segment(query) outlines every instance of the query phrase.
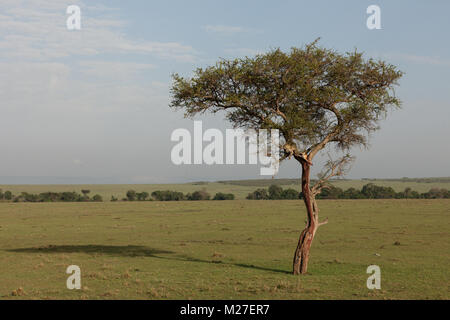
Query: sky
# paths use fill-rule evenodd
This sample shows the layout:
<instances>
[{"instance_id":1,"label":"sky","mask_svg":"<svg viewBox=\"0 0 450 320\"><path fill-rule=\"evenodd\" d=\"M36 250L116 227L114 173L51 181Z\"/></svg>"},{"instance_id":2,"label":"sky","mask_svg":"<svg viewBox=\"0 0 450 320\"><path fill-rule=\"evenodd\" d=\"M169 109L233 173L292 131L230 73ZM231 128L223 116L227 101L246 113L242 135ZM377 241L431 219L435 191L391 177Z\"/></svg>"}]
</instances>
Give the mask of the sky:
<instances>
[{"instance_id":1,"label":"sky","mask_svg":"<svg viewBox=\"0 0 450 320\"><path fill-rule=\"evenodd\" d=\"M173 165L170 155L175 143L170 140L171 133L179 127L193 131L193 120L183 118L183 113L169 109L171 77L174 72L189 77L196 68L212 65L219 59L252 56L277 48L284 50L305 45L320 37L320 45L343 52L359 49L365 56L386 60L405 72L396 93L403 102L402 109L391 112L370 140L370 148L351 150L357 158L346 178L390 178L450 176L450 98L450 42L448 36L450 29L450 1L417 2L405 1L260 1L205 1L155 1L1 0L0 5L0 183L164 183L261 178L258 165ZM66 8L75 4L81 8L81 30L68 30ZM381 29L369 30L366 25L368 6L374 4L381 8ZM300 173L297 163L293 160L282 164L277 178L298 178ZM221 115L200 117L204 128L232 128ZM320 171L320 158L313 169L314 175Z\"/></svg>"}]
</instances>

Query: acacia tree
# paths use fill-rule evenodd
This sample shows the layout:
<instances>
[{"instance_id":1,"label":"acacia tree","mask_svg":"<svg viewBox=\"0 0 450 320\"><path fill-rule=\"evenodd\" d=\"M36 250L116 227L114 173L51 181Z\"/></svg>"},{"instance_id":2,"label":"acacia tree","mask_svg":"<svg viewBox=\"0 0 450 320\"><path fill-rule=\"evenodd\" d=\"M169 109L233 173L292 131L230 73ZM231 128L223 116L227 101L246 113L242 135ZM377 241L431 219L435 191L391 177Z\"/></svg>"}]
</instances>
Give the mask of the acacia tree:
<instances>
[{"instance_id":1,"label":"acacia tree","mask_svg":"<svg viewBox=\"0 0 450 320\"><path fill-rule=\"evenodd\" d=\"M367 146L367 139L372 132L378 129L378 122L385 117L389 107L400 107L400 101L395 95L394 88L403 74L396 67L380 60L364 59L363 54L357 51L342 54L319 46L317 40L301 48L292 48L287 54L278 49L252 57L230 60L221 60L213 66L197 69L192 78L184 78L177 74L173 75L171 108L184 110L187 117L208 112L214 113L225 110L227 119L236 127L248 129L278 129L280 133L280 161L293 158L301 165L301 187L307 214L306 225L300 235L293 262L293 274L303 274L307 272L310 248L318 227L328 222L328 219L319 223L319 211L315 196L328 186L327 182L332 177L342 175L346 166L353 159L348 153L352 146ZM334 145L338 151L342 151L344 155L327 163L325 169L315 184L310 186L310 170L316 155L328 145Z\"/></svg>"}]
</instances>

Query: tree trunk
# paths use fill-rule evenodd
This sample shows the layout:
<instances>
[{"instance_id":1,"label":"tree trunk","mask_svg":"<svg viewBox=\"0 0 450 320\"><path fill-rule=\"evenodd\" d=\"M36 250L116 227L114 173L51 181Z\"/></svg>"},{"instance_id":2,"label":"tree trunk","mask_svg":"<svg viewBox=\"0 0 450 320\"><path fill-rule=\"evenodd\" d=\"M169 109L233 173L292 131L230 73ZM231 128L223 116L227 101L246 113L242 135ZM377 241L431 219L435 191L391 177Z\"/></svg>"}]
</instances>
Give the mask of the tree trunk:
<instances>
[{"instance_id":1,"label":"tree trunk","mask_svg":"<svg viewBox=\"0 0 450 320\"><path fill-rule=\"evenodd\" d=\"M318 212L317 205L315 201L315 195L311 194L310 183L310 164L302 161L302 193L307 212L307 223L305 228L300 235L298 245L296 249L293 261L293 275L305 274L307 270L310 250L313 239L319 224L318 221Z\"/></svg>"}]
</instances>

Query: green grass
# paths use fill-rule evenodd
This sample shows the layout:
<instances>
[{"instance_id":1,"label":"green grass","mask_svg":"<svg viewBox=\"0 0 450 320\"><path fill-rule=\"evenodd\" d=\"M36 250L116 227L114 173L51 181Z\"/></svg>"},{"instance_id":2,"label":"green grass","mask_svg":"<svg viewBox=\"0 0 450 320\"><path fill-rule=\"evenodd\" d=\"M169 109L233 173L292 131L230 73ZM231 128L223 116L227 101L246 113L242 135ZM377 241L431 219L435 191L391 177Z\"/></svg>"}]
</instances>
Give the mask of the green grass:
<instances>
[{"instance_id":1,"label":"green grass","mask_svg":"<svg viewBox=\"0 0 450 320\"><path fill-rule=\"evenodd\" d=\"M112 195L120 199L124 198L128 190L133 189L138 192L146 191L150 193L157 190L169 190L187 193L199 190L206 189L213 197L216 192L232 193L236 195L236 199L243 199L257 188L266 188L271 184L277 184L285 188L293 188L300 192L300 183L298 179L261 179L257 180L243 180L216 182L203 182L180 184L141 184L137 185L115 184L103 185L99 184L91 185L0 185L0 189L4 191L8 190L12 191L16 195L22 192L26 192L35 194L49 191L54 192L75 191L80 193L82 189L86 189L91 190L90 195L99 194L103 197L104 201L109 201ZM353 180L334 180L332 184L345 190L351 187L361 189L364 184L373 183L380 186L390 186L397 192L403 191L405 188L409 187L420 193L426 192L435 187L440 188L450 189L450 180L447 178L428 179L407 179Z\"/></svg>"},{"instance_id":2,"label":"green grass","mask_svg":"<svg viewBox=\"0 0 450 320\"><path fill-rule=\"evenodd\" d=\"M450 200L319 200L322 218L329 217L330 222L319 229L311 251L309 274L297 277L290 274L292 257L300 230L304 225L305 213L302 201L238 201L102 203L0 203L0 299L449 299L448 267L450 263ZM381 290L367 290L366 285L366 267L372 264L380 265L382 275ZM68 290L66 286L66 267L73 264L80 266L82 277L82 290Z\"/></svg>"}]
</instances>

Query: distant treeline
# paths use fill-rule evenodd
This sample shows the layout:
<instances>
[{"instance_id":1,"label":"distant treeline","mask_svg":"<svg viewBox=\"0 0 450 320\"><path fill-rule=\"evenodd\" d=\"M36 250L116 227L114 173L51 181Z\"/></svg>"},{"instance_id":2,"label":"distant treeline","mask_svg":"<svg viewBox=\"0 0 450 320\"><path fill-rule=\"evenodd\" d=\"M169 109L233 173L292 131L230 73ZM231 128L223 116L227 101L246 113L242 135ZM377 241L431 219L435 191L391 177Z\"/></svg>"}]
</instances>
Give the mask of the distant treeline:
<instances>
[{"instance_id":1,"label":"distant treeline","mask_svg":"<svg viewBox=\"0 0 450 320\"><path fill-rule=\"evenodd\" d=\"M240 180L218 181L218 183L241 186L267 187L273 184L278 185L298 185L302 182L299 178L295 179L285 179L282 178L278 179L262 179ZM403 178L384 178L380 179L364 178L360 180L374 183L378 181L398 182L409 183L407 182L422 183L450 183L450 177L419 178L411 178L405 177ZM330 182L352 181L352 180L340 178L338 179L331 179ZM207 182L198 182L194 184L207 184ZM312 178L311 183L316 182ZM357 179L353 181L358 181Z\"/></svg>"},{"instance_id":2,"label":"distant treeline","mask_svg":"<svg viewBox=\"0 0 450 320\"><path fill-rule=\"evenodd\" d=\"M396 178L376 179L364 178L360 180L367 181L381 181L400 182L404 182L429 183L449 183L450 181L450 177L440 177L420 178L414 178L402 177L404 178L394 179Z\"/></svg>"},{"instance_id":3,"label":"distant treeline","mask_svg":"<svg viewBox=\"0 0 450 320\"><path fill-rule=\"evenodd\" d=\"M151 195L147 192L137 192L134 190L130 190L126 193L126 197L121 199L124 201L179 201L188 200L192 201L205 200L234 200L235 198L234 194L222 192L216 193L213 198L206 190L195 191L191 193L183 194L182 192L166 190L160 190L152 192ZM118 201L119 199L113 196L112 195L111 201Z\"/></svg>"},{"instance_id":4,"label":"distant treeline","mask_svg":"<svg viewBox=\"0 0 450 320\"><path fill-rule=\"evenodd\" d=\"M74 192L47 192L36 194L31 194L26 192L22 192L18 195L14 195L11 191L7 191L3 192L0 188L0 200L4 200L16 202L90 202L88 201L97 202L102 202L103 200L101 196L97 194L91 197L89 196L90 190L81 190L81 194Z\"/></svg>"},{"instance_id":5,"label":"distant treeline","mask_svg":"<svg viewBox=\"0 0 450 320\"><path fill-rule=\"evenodd\" d=\"M450 190L434 188L424 193L419 193L408 188L401 192L397 192L391 187L378 186L372 183L363 186L361 190L352 187L346 190L333 186L324 189L315 197L318 199L446 199L450 198ZM161 190L155 191L150 194L147 192L138 192L130 189L120 201L175 201L222 200L235 200L234 194L218 192L213 197L204 189L185 194L181 192L168 190ZM32 194L24 192L18 195L14 195L9 191L3 192L0 188L0 201L25 202L103 202L102 196L97 194L91 197L89 196L90 190L81 190L81 194L74 192L47 192L36 194ZM246 199L253 200L285 200L302 199L302 193L294 189L290 188L284 189L279 185L273 184L267 189L259 188L247 195ZM119 201L119 198L112 196L111 201Z\"/></svg>"},{"instance_id":6,"label":"distant treeline","mask_svg":"<svg viewBox=\"0 0 450 320\"><path fill-rule=\"evenodd\" d=\"M317 199L445 199L450 198L450 190L445 189L433 188L423 194L406 187L405 191L397 192L391 187L378 186L372 183L370 183L363 186L361 190L352 187L344 191L343 189L333 186L322 189L321 193L316 196ZM302 193L290 188L288 189L284 189L277 185L272 185L267 189L258 189L248 195L246 199L257 200L267 200L298 199L302 199Z\"/></svg>"}]
</instances>

